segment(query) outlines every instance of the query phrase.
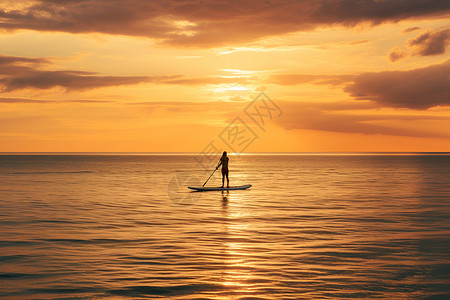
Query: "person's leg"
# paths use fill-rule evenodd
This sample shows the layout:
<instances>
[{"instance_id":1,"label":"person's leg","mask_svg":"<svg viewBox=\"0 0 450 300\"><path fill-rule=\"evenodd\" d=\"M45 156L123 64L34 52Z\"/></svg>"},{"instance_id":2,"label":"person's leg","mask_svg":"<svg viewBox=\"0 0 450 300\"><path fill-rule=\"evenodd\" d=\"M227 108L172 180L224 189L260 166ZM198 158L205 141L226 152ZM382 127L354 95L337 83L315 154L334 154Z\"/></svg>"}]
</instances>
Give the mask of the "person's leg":
<instances>
[{"instance_id":1,"label":"person's leg","mask_svg":"<svg viewBox=\"0 0 450 300\"><path fill-rule=\"evenodd\" d=\"M229 188L229 181L228 172L226 173L227 183L227 188Z\"/></svg>"},{"instance_id":2,"label":"person's leg","mask_svg":"<svg viewBox=\"0 0 450 300\"><path fill-rule=\"evenodd\" d=\"M222 189L224 185L225 174L222 174Z\"/></svg>"}]
</instances>

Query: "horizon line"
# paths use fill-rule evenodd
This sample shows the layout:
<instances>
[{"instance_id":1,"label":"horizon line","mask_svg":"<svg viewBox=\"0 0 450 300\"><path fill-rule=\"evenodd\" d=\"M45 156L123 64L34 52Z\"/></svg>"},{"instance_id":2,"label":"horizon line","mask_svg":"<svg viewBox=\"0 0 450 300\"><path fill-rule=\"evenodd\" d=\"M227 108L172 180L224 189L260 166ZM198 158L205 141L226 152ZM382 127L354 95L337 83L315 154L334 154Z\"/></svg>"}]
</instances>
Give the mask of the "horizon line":
<instances>
[{"instance_id":1,"label":"horizon line","mask_svg":"<svg viewBox=\"0 0 450 300\"><path fill-rule=\"evenodd\" d=\"M230 152L229 155L237 156L242 155L411 155L430 154L450 155L450 152L444 151L412 151L408 152L402 151L376 151L372 152L368 151L360 151L350 152L340 151L332 152L319 151L315 152L256 152L236 153ZM208 154L197 152L121 152L112 152L96 151L92 152L88 151L73 151L52 152L37 151L35 152L0 152L0 155L221 155L221 153L208 153Z\"/></svg>"}]
</instances>

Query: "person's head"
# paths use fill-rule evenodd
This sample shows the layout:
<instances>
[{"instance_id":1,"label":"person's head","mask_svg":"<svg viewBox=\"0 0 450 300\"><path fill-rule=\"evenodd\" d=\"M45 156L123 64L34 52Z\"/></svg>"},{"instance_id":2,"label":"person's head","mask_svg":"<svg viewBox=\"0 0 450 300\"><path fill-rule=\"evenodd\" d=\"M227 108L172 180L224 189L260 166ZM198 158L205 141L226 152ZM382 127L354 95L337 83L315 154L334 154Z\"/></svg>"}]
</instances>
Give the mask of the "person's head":
<instances>
[{"instance_id":1,"label":"person's head","mask_svg":"<svg viewBox=\"0 0 450 300\"><path fill-rule=\"evenodd\" d=\"M223 153L224 158L225 157L227 156L227 152L225 150Z\"/></svg>"}]
</instances>

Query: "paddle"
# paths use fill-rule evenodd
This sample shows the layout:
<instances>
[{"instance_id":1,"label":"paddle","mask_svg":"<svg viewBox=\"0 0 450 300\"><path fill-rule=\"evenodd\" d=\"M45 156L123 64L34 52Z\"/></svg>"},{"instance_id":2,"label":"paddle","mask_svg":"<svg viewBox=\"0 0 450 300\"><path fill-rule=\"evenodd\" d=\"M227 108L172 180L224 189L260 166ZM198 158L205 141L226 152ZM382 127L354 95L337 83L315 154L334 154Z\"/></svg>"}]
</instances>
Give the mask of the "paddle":
<instances>
[{"instance_id":1,"label":"paddle","mask_svg":"<svg viewBox=\"0 0 450 300\"><path fill-rule=\"evenodd\" d=\"M206 182L201 186L204 187L214 173L218 168L220 166L221 162L219 162L215 169L206 181Z\"/></svg>"}]
</instances>

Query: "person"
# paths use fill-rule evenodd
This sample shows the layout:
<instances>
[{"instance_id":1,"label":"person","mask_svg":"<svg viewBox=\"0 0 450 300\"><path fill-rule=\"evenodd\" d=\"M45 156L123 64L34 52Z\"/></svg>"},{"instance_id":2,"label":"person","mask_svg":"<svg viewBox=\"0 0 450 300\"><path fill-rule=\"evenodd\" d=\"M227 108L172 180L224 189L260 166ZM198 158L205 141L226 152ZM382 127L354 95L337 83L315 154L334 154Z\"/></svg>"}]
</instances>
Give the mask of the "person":
<instances>
[{"instance_id":1,"label":"person","mask_svg":"<svg viewBox=\"0 0 450 300\"><path fill-rule=\"evenodd\" d=\"M228 152L224 151L219 163L218 167L222 166L222 189L224 186L224 180L226 175L227 183L227 188L229 188L229 183L228 172L229 174L228 166L229 158L227 157L227 153Z\"/></svg>"}]
</instances>

